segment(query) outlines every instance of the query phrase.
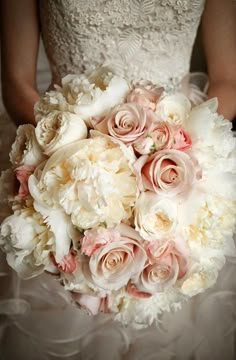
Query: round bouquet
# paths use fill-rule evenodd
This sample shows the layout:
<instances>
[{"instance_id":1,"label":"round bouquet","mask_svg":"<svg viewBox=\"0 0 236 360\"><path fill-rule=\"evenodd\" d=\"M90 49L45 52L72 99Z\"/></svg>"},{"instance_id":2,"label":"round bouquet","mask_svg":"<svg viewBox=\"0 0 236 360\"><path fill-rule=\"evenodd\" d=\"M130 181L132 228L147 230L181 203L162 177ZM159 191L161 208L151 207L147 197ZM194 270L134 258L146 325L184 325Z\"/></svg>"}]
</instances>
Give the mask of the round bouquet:
<instances>
[{"instance_id":1,"label":"round bouquet","mask_svg":"<svg viewBox=\"0 0 236 360\"><path fill-rule=\"evenodd\" d=\"M197 106L192 106L187 97L180 93L168 94L161 88L148 81L130 83L106 71L89 77L73 75L65 76L61 85L45 94L35 107L36 128L28 124L19 127L10 155L12 167L2 173L0 183L2 195L1 204L8 212L1 226L0 245L6 256L9 264L23 280L34 277L46 271L57 275L66 290L71 292L73 300L94 315L100 312L114 313L114 318L126 324L145 326L157 321L162 312L178 309L182 302L214 285L227 256L235 255L233 232L235 216L235 140L232 135L230 123L217 114L217 99L212 99Z\"/></svg>"}]
</instances>

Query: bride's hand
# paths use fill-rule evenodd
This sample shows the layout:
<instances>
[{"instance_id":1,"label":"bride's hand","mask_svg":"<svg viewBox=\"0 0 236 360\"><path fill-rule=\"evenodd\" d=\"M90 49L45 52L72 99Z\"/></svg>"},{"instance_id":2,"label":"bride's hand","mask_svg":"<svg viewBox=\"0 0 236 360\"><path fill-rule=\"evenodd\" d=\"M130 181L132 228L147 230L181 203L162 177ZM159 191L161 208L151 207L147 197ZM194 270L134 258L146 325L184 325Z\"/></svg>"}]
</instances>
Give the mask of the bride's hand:
<instances>
[{"instance_id":1,"label":"bride's hand","mask_svg":"<svg viewBox=\"0 0 236 360\"><path fill-rule=\"evenodd\" d=\"M36 0L9 0L0 2L0 11L1 17L0 21L1 27L0 31L1 37L2 67L2 91L3 101L7 111L16 124L27 123L35 124L33 108L35 103L39 98L39 94L36 87L36 70L39 36L39 30L37 4Z\"/></svg>"},{"instance_id":2,"label":"bride's hand","mask_svg":"<svg viewBox=\"0 0 236 360\"><path fill-rule=\"evenodd\" d=\"M206 5L202 20L203 45L205 50L210 84L208 92L208 97L218 97L219 105L219 112L226 118L232 120L236 115L236 1L232 0L228 0L224 1L220 0L206 0Z\"/></svg>"}]
</instances>

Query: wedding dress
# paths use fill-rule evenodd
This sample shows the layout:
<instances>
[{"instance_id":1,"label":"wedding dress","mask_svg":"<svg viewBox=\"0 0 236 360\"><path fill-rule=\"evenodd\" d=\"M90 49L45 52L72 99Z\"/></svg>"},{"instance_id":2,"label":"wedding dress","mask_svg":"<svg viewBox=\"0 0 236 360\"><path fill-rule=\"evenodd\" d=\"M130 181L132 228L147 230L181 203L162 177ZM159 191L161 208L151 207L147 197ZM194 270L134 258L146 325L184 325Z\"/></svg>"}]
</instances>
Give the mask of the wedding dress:
<instances>
[{"instance_id":1,"label":"wedding dress","mask_svg":"<svg viewBox=\"0 0 236 360\"><path fill-rule=\"evenodd\" d=\"M229 259L222 272L216 286L182 305L182 309L174 313L167 313L162 316L159 327L154 326L140 330L135 330L115 322L107 315L89 316L70 302L70 297L55 278L47 274L22 282L13 271L9 272L6 267L2 269L2 286L4 293L0 303L1 324L0 328L2 336L0 359L46 360L63 358L77 360L142 360L176 360L234 359L234 339L236 320L236 299L235 264L233 259ZM60 78L69 73L89 73L102 65L107 65L120 75L130 79L147 79L164 86L167 91L183 90L197 102L202 96L195 84L191 84L189 72L191 51L204 7L205 0L39 0L39 6L42 35L52 74L52 83L60 83ZM5 133L14 131L6 127L2 131L2 140Z\"/></svg>"}]
</instances>

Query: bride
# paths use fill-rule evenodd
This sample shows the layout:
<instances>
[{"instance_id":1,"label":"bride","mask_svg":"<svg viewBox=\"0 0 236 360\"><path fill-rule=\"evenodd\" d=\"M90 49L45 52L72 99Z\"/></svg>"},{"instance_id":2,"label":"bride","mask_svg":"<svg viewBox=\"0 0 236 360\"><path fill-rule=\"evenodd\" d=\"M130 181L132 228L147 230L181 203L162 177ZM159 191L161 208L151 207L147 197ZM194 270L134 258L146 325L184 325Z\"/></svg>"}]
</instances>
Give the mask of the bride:
<instances>
[{"instance_id":1,"label":"bride","mask_svg":"<svg viewBox=\"0 0 236 360\"><path fill-rule=\"evenodd\" d=\"M69 73L90 73L102 65L109 66L118 74L130 80L143 78L163 86L170 92L179 90L185 92L194 103L205 97L191 80L194 76L189 75L190 56L198 27L201 22L209 78L208 97L218 96L219 112L231 121L236 115L236 5L234 0L140 0L20 0L1 1L2 77L3 100L9 114L16 124L27 123L35 124L33 107L40 96L37 90L35 77L39 37L41 32L52 73L51 85L60 83L60 78ZM47 274L23 282L1 262L3 268L0 272L1 278L0 319L1 359L19 359L40 360L65 358L89 360L112 359L138 360L145 359L176 360L234 359L234 341L236 322L236 306L235 265L233 259L229 259L216 286L186 304L176 313L166 313L160 320L159 328L152 327L137 331L124 327L105 316L90 317L70 303L69 297L57 281ZM12 133L6 125L2 130L2 139Z\"/></svg>"}]
</instances>

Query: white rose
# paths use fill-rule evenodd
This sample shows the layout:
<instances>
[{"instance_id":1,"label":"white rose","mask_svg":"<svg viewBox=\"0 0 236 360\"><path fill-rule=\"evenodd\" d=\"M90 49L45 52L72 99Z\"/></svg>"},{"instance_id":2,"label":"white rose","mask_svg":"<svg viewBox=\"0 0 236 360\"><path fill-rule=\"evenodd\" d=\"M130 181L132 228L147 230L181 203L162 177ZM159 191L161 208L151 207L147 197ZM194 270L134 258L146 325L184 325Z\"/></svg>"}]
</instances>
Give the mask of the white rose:
<instances>
[{"instance_id":1,"label":"white rose","mask_svg":"<svg viewBox=\"0 0 236 360\"><path fill-rule=\"evenodd\" d=\"M10 160L15 168L21 165L29 165L36 166L40 164L46 158L43 154L41 149L37 141L35 134L35 129L33 125L28 124L22 125L18 127L15 141L12 146L10 154Z\"/></svg>"},{"instance_id":2,"label":"white rose","mask_svg":"<svg viewBox=\"0 0 236 360\"><path fill-rule=\"evenodd\" d=\"M142 155L151 154L155 149L155 143L153 139L149 136L148 136L141 138L141 139L133 144L134 148L138 153Z\"/></svg>"},{"instance_id":3,"label":"white rose","mask_svg":"<svg viewBox=\"0 0 236 360\"><path fill-rule=\"evenodd\" d=\"M38 177L32 175L29 180L29 189L32 196L35 200L36 209L38 203L43 204L47 207L52 207L56 208L60 205L67 214L71 216L72 223L80 229L88 229L92 227L97 226L104 222L109 226L129 219L132 213L132 208L135 202L138 192L136 182L136 178L130 164L129 152L127 150L128 156L119 144L115 142L109 137L101 136L82 140L67 145L53 154L46 164L42 172Z\"/></svg>"},{"instance_id":4,"label":"white rose","mask_svg":"<svg viewBox=\"0 0 236 360\"><path fill-rule=\"evenodd\" d=\"M52 111L47 115L41 118L41 120L39 121L35 130L36 137L45 154L50 155L63 146L67 144L87 137L87 127L84 122L79 116L69 112Z\"/></svg>"},{"instance_id":5,"label":"white rose","mask_svg":"<svg viewBox=\"0 0 236 360\"><path fill-rule=\"evenodd\" d=\"M164 96L158 103L156 111L161 120L166 121L173 125L181 125L186 122L187 119L189 115L189 113L191 109L191 104L187 97L184 95L180 93L176 93L176 94Z\"/></svg>"},{"instance_id":6,"label":"white rose","mask_svg":"<svg viewBox=\"0 0 236 360\"><path fill-rule=\"evenodd\" d=\"M105 115L110 109L124 100L129 91L129 85L125 80L116 76L109 77L109 82L105 81L101 78L101 84L97 79L96 83L91 83L88 79L74 75L69 75L62 79L62 90L64 95L67 100L73 107L73 112L77 113L90 127L90 118L93 117Z\"/></svg>"},{"instance_id":7,"label":"white rose","mask_svg":"<svg viewBox=\"0 0 236 360\"><path fill-rule=\"evenodd\" d=\"M203 268L192 272L183 283L181 287L181 291L183 294L191 297L202 292L211 287L215 284L216 281L218 276L218 272L217 268L213 268L218 266L212 264L212 269Z\"/></svg>"},{"instance_id":8,"label":"white rose","mask_svg":"<svg viewBox=\"0 0 236 360\"><path fill-rule=\"evenodd\" d=\"M44 223L41 215L32 208L25 208L18 211L4 220L1 226L0 241L0 245L2 249L6 254L8 263L19 275L22 278L27 279L38 275L46 269L51 269L52 265L50 259L50 252L54 250L54 236Z\"/></svg>"},{"instance_id":9,"label":"white rose","mask_svg":"<svg viewBox=\"0 0 236 360\"><path fill-rule=\"evenodd\" d=\"M160 196L150 191L142 192L136 203L135 210L135 228L145 240L154 240L158 238L166 236L173 232L176 226L177 222L177 213L176 206L173 201L166 199L160 198Z\"/></svg>"}]
</instances>

